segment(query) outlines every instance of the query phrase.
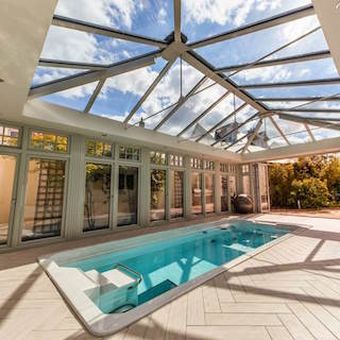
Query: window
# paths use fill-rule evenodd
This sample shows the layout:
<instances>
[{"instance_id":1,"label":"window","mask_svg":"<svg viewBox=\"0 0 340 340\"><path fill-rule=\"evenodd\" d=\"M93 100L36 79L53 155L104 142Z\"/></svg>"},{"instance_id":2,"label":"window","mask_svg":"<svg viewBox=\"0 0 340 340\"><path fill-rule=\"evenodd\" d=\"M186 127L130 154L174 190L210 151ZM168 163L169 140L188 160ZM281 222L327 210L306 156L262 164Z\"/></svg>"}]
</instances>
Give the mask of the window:
<instances>
[{"instance_id":1,"label":"window","mask_svg":"<svg viewBox=\"0 0 340 340\"><path fill-rule=\"evenodd\" d=\"M8 243L7 242L10 224L10 217L12 198L12 193L15 176L16 162L16 157L7 155L0 155L0 184L1 188L0 201L0 245Z\"/></svg>"},{"instance_id":2,"label":"window","mask_svg":"<svg viewBox=\"0 0 340 340\"><path fill-rule=\"evenodd\" d=\"M159 170L153 169L155 170L151 170L151 192L150 213L150 217L151 221L155 221L164 220L166 216L165 217L166 195L166 170Z\"/></svg>"},{"instance_id":3,"label":"window","mask_svg":"<svg viewBox=\"0 0 340 340\"><path fill-rule=\"evenodd\" d=\"M196 169L202 169L203 171L204 167L204 163L203 160L196 158L191 158L191 168Z\"/></svg>"},{"instance_id":4,"label":"window","mask_svg":"<svg viewBox=\"0 0 340 340\"><path fill-rule=\"evenodd\" d=\"M119 149L119 158L121 159L128 160L139 161L140 159L140 148L135 147L131 146L120 146Z\"/></svg>"},{"instance_id":5,"label":"window","mask_svg":"<svg viewBox=\"0 0 340 340\"><path fill-rule=\"evenodd\" d=\"M22 241L58 236L61 236L61 230L63 211L64 189L66 161L45 159L32 158L29 162L24 213L24 224L22 232Z\"/></svg>"},{"instance_id":6,"label":"window","mask_svg":"<svg viewBox=\"0 0 340 340\"><path fill-rule=\"evenodd\" d=\"M198 215L203 213L203 196L202 185L203 183L202 178L202 174L197 172L193 172L191 176L192 184L192 214Z\"/></svg>"},{"instance_id":7,"label":"window","mask_svg":"<svg viewBox=\"0 0 340 340\"><path fill-rule=\"evenodd\" d=\"M150 161L152 164L159 165L167 165L167 157L166 153L157 152L155 151L151 151L150 154Z\"/></svg>"},{"instance_id":8,"label":"window","mask_svg":"<svg viewBox=\"0 0 340 340\"><path fill-rule=\"evenodd\" d=\"M181 167L183 167L183 156L171 154L170 157L170 166Z\"/></svg>"},{"instance_id":9,"label":"window","mask_svg":"<svg viewBox=\"0 0 340 340\"><path fill-rule=\"evenodd\" d=\"M67 136L57 135L56 134L41 132L33 131L31 132L30 143L30 147L33 149L55 152L61 152L66 153L68 150L68 138Z\"/></svg>"},{"instance_id":10,"label":"window","mask_svg":"<svg viewBox=\"0 0 340 340\"><path fill-rule=\"evenodd\" d=\"M229 164L224 163L220 163L220 171L226 173L230 170L227 169L229 168L228 165Z\"/></svg>"},{"instance_id":11,"label":"window","mask_svg":"<svg viewBox=\"0 0 340 340\"><path fill-rule=\"evenodd\" d=\"M184 195L184 172L182 171L178 171L172 170L171 173L171 185L170 183L171 191L172 195L171 200L170 217L173 218L183 217Z\"/></svg>"},{"instance_id":12,"label":"window","mask_svg":"<svg viewBox=\"0 0 340 340\"><path fill-rule=\"evenodd\" d=\"M0 126L0 146L17 147L19 147L20 142L19 139L20 134L20 130L17 128L1 125Z\"/></svg>"},{"instance_id":13,"label":"window","mask_svg":"<svg viewBox=\"0 0 340 340\"><path fill-rule=\"evenodd\" d=\"M205 213L213 213L215 210L215 192L214 187L215 179L215 175L214 175L210 173L207 173L203 176L205 176Z\"/></svg>"},{"instance_id":14,"label":"window","mask_svg":"<svg viewBox=\"0 0 340 340\"><path fill-rule=\"evenodd\" d=\"M139 169L135 167L131 167L119 166L119 177L118 200L118 220L117 222L118 226L137 224L138 195L138 173Z\"/></svg>"},{"instance_id":15,"label":"window","mask_svg":"<svg viewBox=\"0 0 340 340\"><path fill-rule=\"evenodd\" d=\"M104 164L86 163L86 175L84 213L84 224L83 231L89 231L109 228L110 222L110 210L111 176L111 165Z\"/></svg>"},{"instance_id":16,"label":"window","mask_svg":"<svg viewBox=\"0 0 340 340\"><path fill-rule=\"evenodd\" d=\"M230 165L229 168L229 172L235 174L237 173L237 166L235 165Z\"/></svg>"},{"instance_id":17,"label":"window","mask_svg":"<svg viewBox=\"0 0 340 340\"><path fill-rule=\"evenodd\" d=\"M88 140L86 143L86 155L90 157L100 157L111 158L112 156L112 144L107 143L99 141L92 140Z\"/></svg>"},{"instance_id":18,"label":"window","mask_svg":"<svg viewBox=\"0 0 340 340\"><path fill-rule=\"evenodd\" d=\"M204 163L204 169L207 170L215 170L215 163L216 162L212 161L205 160Z\"/></svg>"},{"instance_id":19,"label":"window","mask_svg":"<svg viewBox=\"0 0 340 340\"><path fill-rule=\"evenodd\" d=\"M249 171L249 165L242 165L242 173L248 173Z\"/></svg>"}]
</instances>

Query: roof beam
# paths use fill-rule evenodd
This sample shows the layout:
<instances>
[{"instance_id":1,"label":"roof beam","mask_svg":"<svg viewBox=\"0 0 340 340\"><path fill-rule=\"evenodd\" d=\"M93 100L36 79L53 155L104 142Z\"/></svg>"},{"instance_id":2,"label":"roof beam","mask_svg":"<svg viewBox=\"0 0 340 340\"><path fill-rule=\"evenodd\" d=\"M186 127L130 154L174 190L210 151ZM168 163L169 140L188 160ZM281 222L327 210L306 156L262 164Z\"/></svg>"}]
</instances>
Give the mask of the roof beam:
<instances>
[{"instance_id":1,"label":"roof beam","mask_svg":"<svg viewBox=\"0 0 340 340\"><path fill-rule=\"evenodd\" d=\"M171 60L171 62L170 60L160 72L156 78L136 104L132 109L128 116L124 119L124 124L127 124L134 115L142 105L152 92L172 66L175 61L175 59Z\"/></svg>"},{"instance_id":2,"label":"roof beam","mask_svg":"<svg viewBox=\"0 0 340 340\"><path fill-rule=\"evenodd\" d=\"M249 145L250 146L254 139L257 135L262 125L263 121L264 120L260 119L256 126L254 131L251 133L249 138L245 145L242 149L242 150L241 154L243 155L248 149ZM248 135L249 137L249 134Z\"/></svg>"},{"instance_id":3,"label":"roof beam","mask_svg":"<svg viewBox=\"0 0 340 340\"><path fill-rule=\"evenodd\" d=\"M284 120L301 123L303 124L308 123L306 124L312 125L323 128L331 129L335 130L340 131L340 125L326 122L318 121L311 119L298 117L287 114L279 114L279 118Z\"/></svg>"},{"instance_id":4,"label":"roof beam","mask_svg":"<svg viewBox=\"0 0 340 340\"><path fill-rule=\"evenodd\" d=\"M181 40L181 0L173 0L174 8L174 30L175 36L174 34L175 40L175 41L180 42Z\"/></svg>"},{"instance_id":5,"label":"roof beam","mask_svg":"<svg viewBox=\"0 0 340 340\"><path fill-rule=\"evenodd\" d=\"M260 112L266 112L269 110L266 106L255 101L253 97L241 89L239 89L235 83L231 79L226 79L222 76L215 73L213 67L204 60L198 56L195 52L187 52L183 54L183 59L192 66L223 87L229 91L235 94L238 98L242 100L251 106L255 109Z\"/></svg>"},{"instance_id":6,"label":"roof beam","mask_svg":"<svg viewBox=\"0 0 340 340\"><path fill-rule=\"evenodd\" d=\"M277 123L272 116L269 116L269 118L271 122L275 128L288 145L292 145L291 144L287 137L284 133L280 127Z\"/></svg>"},{"instance_id":7,"label":"roof beam","mask_svg":"<svg viewBox=\"0 0 340 340\"><path fill-rule=\"evenodd\" d=\"M256 98L257 101L264 102L306 102L313 101L317 102L324 101L340 101L340 97L324 97L316 96L314 97L286 97L266 98Z\"/></svg>"},{"instance_id":8,"label":"roof beam","mask_svg":"<svg viewBox=\"0 0 340 340\"><path fill-rule=\"evenodd\" d=\"M202 77L190 91L187 95L181 98L180 98L176 106L160 121L154 129L155 131L159 129L160 127L164 125L164 123L170 119L189 99L200 87L206 80L208 78L205 76L203 77Z\"/></svg>"},{"instance_id":9,"label":"roof beam","mask_svg":"<svg viewBox=\"0 0 340 340\"><path fill-rule=\"evenodd\" d=\"M63 68L77 69L86 70L102 70L107 68L111 65L102 65L90 63L72 62L63 61L59 60L48 59L40 58L38 66L44 67Z\"/></svg>"},{"instance_id":10,"label":"roof beam","mask_svg":"<svg viewBox=\"0 0 340 340\"><path fill-rule=\"evenodd\" d=\"M155 46L161 48L165 48L168 44L164 41L140 35L133 34L103 26L83 21L65 17L57 15L54 15L52 25L66 28L80 31L92 34L95 34L105 36L112 38L119 39L139 43Z\"/></svg>"},{"instance_id":11,"label":"roof beam","mask_svg":"<svg viewBox=\"0 0 340 340\"><path fill-rule=\"evenodd\" d=\"M340 84L340 77L336 78L330 78L313 80L295 81L288 82L272 83L264 83L250 84L240 85L238 86L242 89L273 88L288 87L310 86L325 85L333 85Z\"/></svg>"},{"instance_id":12,"label":"roof beam","mask_svg":"<svg viewBox=\"0 0 340 340\"><path fill-rule=\"evenodd\" d=\"M222 124L228 120L240 111L245 107L248 105L245 103L244 103L236 109L231 113L225 117L217 123L205 133L194 141L197 142L198 142L208 135L214 131Z\"/></svg>"},{"instance_id":13,"label":"roof beam","mask_svg":"<svg viewBox=\"0 0 340 340\"><path fill-rule=\"evenodd\" d=\"M266 29L289 22L295 20L308 16L315 14L314 9L312 5L307 5L272 17L245 26L205 39L189 44L190 48L194 49L206 46L212 44L231 39L262 30Z\"/></svg>"},{"instance_id":14,"label":"roof beam","mask_svg":"<svg viewBox=\"0 0 340 340\"><path fill-rule=\"evenodd\" d=\"M309 125L305 123L304 125L306 130L307 130L308 133L312 141L313 142L317 141L316 140L313 134L311 129L310 129Z\"/></svg>"},{"instance_id":15,"label":"roof beam","mask_svg":"<svg viewBox=\"0 0 340 340\"><path fill-rule=\"evenodd\" d=\"M283 112L302 113L340 113L340 109L309 109L295 108L297 109L291 108L293 109L285 108L276 108L272 110L276 112Z\"/></svg>"},{"instance_id":16,"label":"roof beam","mask_svg":"<svg viewBox=\"0 0 340 340\"><path fill-rule=\"evenodd\" d=\"M221 102L231 93L228 91L221 96L197 117L189 124L179 133L178 132L177 137L179 137L187 131L195 124L199 122L199 121L209 113Z\"/></svg>"},{"instance_id":17,"label":"roof beam","mask_svg":"<svg viewBox=\"0 0 340 340\"><path fill-rule=\"evenodd\" d=\"M254 65L249 63L242 64L229 66L218 68L214 71L219 72L230 72L235 71L239 69L245 68L250 69L281 65L295 63L317 60L331 57L331 54L329 50L322 51L303 54L282 58L267 60L258 63Z\"/></svg>"},{"instance_id":18,"label":"roof beam","mask_svg":"<svg viewBox=\"0 0 340 340\"><path fill-rule=\"evenodd\" d=\"M155 63L155 59L158 53L155 52L114 64L105 70L94 71L90 71L46 83L33 87L31 88L28 99L32 99L58 92L66 90L72 88L88 84L93 82L117 75L132 71L137 69L149 66Z\"/></svg>"},{"instance_id":19,"label":"roof beam","mask_svg":"<svg viewBox=\"0 0 340 340\"><path fill-rule=\"evenodd\" d=\"M84 110L84 113L89 113L94 103L102 89L103 85L104 86L106 79L102 79L104 80L100 80L97 85Z\"/></svg>"}]
</instances>

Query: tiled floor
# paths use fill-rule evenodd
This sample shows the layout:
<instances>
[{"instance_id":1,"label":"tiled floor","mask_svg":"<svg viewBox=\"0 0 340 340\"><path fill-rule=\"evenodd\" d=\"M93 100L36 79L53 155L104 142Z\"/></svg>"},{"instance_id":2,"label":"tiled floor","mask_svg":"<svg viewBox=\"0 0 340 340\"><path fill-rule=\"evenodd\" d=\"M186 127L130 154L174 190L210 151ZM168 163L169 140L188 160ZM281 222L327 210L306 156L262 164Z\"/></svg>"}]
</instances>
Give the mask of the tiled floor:
<instances>
[{"instance_id":1,"label":"tiled floor","mask_svg":"<svg viewBox=\"0 0 340 340\"><path fill-rule=\"evenodd\" d=\"M340 220L268 215L262 215L261 219L310 224L313 228L278 244L183 296L117 334L106 339L209 339L235 339L239 340L256 339L302 339L340 339ZM65 304L48 278L35 263L35 258L41 254L114 238L138 234L140 230L113 236L63 243L0 255L0 339L51 339L94 339L82 327Z\"/></svg>"}]
</instances>

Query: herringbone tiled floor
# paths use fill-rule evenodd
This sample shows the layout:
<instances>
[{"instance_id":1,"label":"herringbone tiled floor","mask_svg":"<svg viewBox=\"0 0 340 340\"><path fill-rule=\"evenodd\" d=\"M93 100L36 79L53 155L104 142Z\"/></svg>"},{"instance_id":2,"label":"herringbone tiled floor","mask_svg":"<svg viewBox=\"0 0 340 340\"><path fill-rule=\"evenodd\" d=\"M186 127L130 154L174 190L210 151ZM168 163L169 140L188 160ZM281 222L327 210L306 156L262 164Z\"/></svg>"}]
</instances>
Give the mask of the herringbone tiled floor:
<instances>
[{"instance_id":1,"label":"herringbone tiled floor","mask_svg":"<svg viewBox=\"0 0 340 340\"><path fill-rule=\"evenodd\" d=\"M285 340L294 339L340 339L340 220L265 215L262 219L313 224L314 228L278 244L208 282L113 336L105 339L193 339L233 339L242 340L281 339ZM0 255L1 262L0 281L0 339L40 339L44 340L63 339L94 339L82 327L65 304L48 278L37 265L27 259L45 252L51 252L51 246L44 249L33 249ZM53 252L62 246L53 245ZM73 247L71 242L65 247Z\"/></svg>"}]
</instances>

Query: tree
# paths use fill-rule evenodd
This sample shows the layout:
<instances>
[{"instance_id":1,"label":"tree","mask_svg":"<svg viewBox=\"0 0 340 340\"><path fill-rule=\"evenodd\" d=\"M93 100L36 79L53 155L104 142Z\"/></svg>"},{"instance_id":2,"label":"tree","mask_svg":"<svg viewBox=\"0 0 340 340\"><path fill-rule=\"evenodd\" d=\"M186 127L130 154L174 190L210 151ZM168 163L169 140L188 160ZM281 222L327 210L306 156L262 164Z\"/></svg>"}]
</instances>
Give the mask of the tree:
<instances>
[{"instance_id":1,"label":"tree","mask_svg":"<svg viewBox=\"0 0 340 340\"><path fill-rule=\"evenodd\" d=\"M329 161L327 165L323 170L320 175L320 178L326 182L330 195L331 194L334 201L338 201L339 200L340 190L340 160L336 158L334 158L330 161Z\"/></svg>"}]
</instances>

